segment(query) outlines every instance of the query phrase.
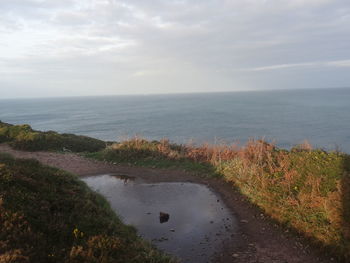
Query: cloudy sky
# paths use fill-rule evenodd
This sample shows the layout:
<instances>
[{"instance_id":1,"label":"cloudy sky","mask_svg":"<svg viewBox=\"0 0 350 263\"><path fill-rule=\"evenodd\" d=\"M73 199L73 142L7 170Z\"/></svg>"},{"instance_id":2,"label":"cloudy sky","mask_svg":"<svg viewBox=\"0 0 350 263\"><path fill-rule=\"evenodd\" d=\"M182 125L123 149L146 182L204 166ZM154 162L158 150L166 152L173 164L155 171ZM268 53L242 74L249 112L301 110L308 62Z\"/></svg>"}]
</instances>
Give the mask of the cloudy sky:
<instances>
[{"instance_id":1,"label":"cloudy sky","mask_svg":"<svg viewBox=\"0 0 350 263\"><path fill-rule=\"evenodd\" d=\"M0 97L74 96L79 95L129 94L224 91L268 89L345 87L350 85L350 4L348 0L147 0L0 0Z\"/></svg>"}]
</instances>

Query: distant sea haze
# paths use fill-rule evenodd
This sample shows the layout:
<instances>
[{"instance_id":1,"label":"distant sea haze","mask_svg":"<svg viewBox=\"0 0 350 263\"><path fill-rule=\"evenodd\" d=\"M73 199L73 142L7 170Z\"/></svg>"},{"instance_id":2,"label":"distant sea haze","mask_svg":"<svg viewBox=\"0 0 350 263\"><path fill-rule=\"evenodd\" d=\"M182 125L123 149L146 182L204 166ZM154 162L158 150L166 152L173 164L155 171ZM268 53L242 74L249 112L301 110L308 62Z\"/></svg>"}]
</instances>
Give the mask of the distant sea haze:
<instances>
[{"instance_id":1,"label":"distant sea haze","mask_svg":"<svg viewBox=\"0 0 350 263\"><path fill-rule=\"evenodd\" d=\"M80 134L111 141L120 140L137 135L153 140L168 138L173 142L180 143L186 143L191 140L195 143L224 141L228 143L238 142L242 144L251 138L273 141L280 147L287 148L307 140L315 147L326 149L339 149L350 154L350 88L335 88L331 89L321 89L245 92L188 94L165 95L88 97L33 99L14 99L0 100L0 121L16 124L30 124L34 129L43 130L54 130L59 132Z\"/></svg>"}]
</instances>

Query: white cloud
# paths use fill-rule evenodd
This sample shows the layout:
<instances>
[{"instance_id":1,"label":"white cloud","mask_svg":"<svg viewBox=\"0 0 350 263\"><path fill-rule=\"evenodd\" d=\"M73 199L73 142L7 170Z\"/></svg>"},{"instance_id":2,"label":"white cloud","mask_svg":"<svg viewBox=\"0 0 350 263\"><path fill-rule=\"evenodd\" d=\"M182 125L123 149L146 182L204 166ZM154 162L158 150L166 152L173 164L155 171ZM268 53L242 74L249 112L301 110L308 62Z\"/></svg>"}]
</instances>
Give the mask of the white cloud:
<instances>
[{"instance_id":1,"label":"white cloud","mask_svg":"<svg viewBox=\"0 0 350 263\"><path fill-rule=\"evenodd\" d=\"M334 61L314 62L310 62L296 63L286 64L270 65L258 67L248 68L237 69L235 70L242 71L263 71L282 70L299 69L311 68L332 67L350 67L350 60L337 60L339 61Z\"/></svg>"},{"instance_id":2,"label":"white cloud","mask_svg":"<svg viewBox=\"0 0 350 263\"><path fill-rule=\"evenodd\" d=\"M348 60L333 61L326 63L330 66L337 67L350 67L350 59Z\"/></svg>"},{"instance_id":3,"label":"white cloud","mask_svg":"<svg viewBox=\"0 0 350 263\"><path fill-rule=\"evenodd\" d=\"M245 69L248 71L261 71L278 70L282 69L299 68L312 67L317 65L317 63L310 62L308 63L300 63L284 64L274 65L258 67L253 68L249 69Z\"/></svg>"},{"instance_id":4,"label":"white cloud","mask_svg":"<svg viewBox=\"0 0 350 263\"><path fill-rule=\"evenodd\" d=\"M129 93L176 92L178 86L190 91L211 90L229 90L249 88L281 88L278 83L292 81L296 78L307 79L312 75L315 79L312 86L324 85L326 76L337 85L349 86L350 78L344 71L349 67L350 17L350 7L346 0L251 0L247 1L235 0L175 0L169 1L157 0L153 1L127 0L2 0L0 4L0 74L2 83L8 83L14 94L19 93L24 86L38 87L41 93L47 87L47 95L60 93L62 83L79 94L126 93L122 86L128 86ZM87 90L82 87L88 82L91 88ZM287 73L275 76L275 71ZM2 85L0 89L6 89L7 85ZM303 86L311 86L305 82Z\"/></svg>"}]
</instances>

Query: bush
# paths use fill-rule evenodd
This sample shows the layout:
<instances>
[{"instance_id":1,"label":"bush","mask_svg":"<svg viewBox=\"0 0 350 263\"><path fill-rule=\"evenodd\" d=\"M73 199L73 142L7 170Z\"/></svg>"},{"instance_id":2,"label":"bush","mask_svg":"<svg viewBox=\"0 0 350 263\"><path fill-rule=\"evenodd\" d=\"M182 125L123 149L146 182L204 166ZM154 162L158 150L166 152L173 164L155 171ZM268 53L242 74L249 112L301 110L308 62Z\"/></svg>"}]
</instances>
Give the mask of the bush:
<instances>
[{"instance_id":1,"label":"bush","mask_svg":"<svg viewBox=\"0 0 350 263\"><path fill-rule=\"evenodd\" d=\"M73 175L50 167L40 165L37 161L29 160L12 159L8 156L0 155L0 262L82 262L156 262L171 262L171 259L160 253L138 237L134 228L124 225L115 215L109 207L108 203L99 195L89 190L87 186Z\"/></svg>"}]
</instances>

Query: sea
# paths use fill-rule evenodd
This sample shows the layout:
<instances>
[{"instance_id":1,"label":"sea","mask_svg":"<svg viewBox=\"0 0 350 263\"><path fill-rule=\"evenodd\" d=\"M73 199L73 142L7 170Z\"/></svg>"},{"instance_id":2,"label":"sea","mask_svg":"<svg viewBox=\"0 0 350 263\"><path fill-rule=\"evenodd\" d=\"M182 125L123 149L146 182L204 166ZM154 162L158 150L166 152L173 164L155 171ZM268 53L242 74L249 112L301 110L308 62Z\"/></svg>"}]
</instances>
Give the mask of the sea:
<instances>
[{"instance_id":1,"label":"sea","mask_svg":"<svg viewBox=\"0 0 350 263\"><path fill-rule=\"evenodd\" d=\"M279 147L288 149L306 140L316 148L328 150L339 150L350 154L350 88L331 88L327 89L306 89L262 91L204 93L161 95L139 95L84 97L12 99L0 99L0 121L15 124L29 124L35 129L44 131L52 130L64 133L71 133L90 136L108 141L120 141L136 136L152 140L168 139L172 142L183 144L187 143L198 144L205 143L220 144L224 143L229 144L233 143L242 145L251 139L263 139L274 143Z\"/></svg>"}]
</instances>

